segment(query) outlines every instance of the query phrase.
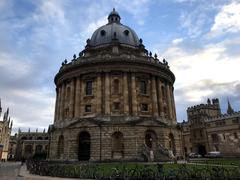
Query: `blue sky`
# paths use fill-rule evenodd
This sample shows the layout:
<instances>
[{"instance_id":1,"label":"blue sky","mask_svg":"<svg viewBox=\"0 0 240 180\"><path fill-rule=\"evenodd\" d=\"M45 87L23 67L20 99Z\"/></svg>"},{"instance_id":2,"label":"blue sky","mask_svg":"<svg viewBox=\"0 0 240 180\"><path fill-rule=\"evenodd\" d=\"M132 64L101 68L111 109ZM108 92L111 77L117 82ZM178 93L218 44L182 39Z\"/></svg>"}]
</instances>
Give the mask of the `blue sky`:
<instances>
[{"instance_id":1,"label":"blue sky","mask_svg":"<svg viewBox=\"0 0 240 180\"><path fill-rule=\"evenodd\" d=\"M240 0L133 0L129 1L125 0L36 0L0 0L0 96L4 110L10 106L10 114L14 122L14 132L19 126L23 129L47 128L49 124L53 123L53 117L55 98L55 86L53 80L60 67L61 63L65 58L71 59L74 53L78 54L85 47L86 41L98 27L107 23L107 16L114 6L119 13L122 23L134 29L148 50L158 54L159 58L166 58L176 77L175 88L175 97L177 112L177 117L179 122L186 118L186 107L206 102L208 98L219 97L223 113L226 113L227 98L229 98L235 111L239 111L240 99Z\"/></svg>"}]
</instances>

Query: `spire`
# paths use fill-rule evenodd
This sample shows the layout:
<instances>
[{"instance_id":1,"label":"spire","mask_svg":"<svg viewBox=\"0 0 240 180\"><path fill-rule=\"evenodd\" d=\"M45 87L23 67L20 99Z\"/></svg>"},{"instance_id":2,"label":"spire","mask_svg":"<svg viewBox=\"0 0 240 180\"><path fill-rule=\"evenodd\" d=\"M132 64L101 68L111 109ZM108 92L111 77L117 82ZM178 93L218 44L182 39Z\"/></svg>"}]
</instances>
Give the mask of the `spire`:
<instances>
[{"instance_id":1,"label":"spire","mask_svg":"<svg viewBox=\"0 0 240 180\"><path fill-rule=\"evenodd\" d=\"M111 23L120 23L120 20L121 18L117 11L116 12L114 7L112 11L109 15L108 18L108 22Z\"/></svg>"},{"instance_id":2,"label":"spire","mask_svg":"<svg viewBox=\"0 0 240 180\"><path fill-rule=\"evenodd\" d=\"M228 98L228 106L227 113L231 115L231 114L235 113L234 112L233 108L232 108L230 103Z\"/></svg>"},{"instance_id":3,"label":"spire","mask_svg":"<svg viewBox=\"0 0 240 180\"><path fill-rule=\"evenodd\" d=\"M7 110L4 114L4 119L3 120L7 121L8 119L9 112L9 108L7 108Z\"/></svg>"}]
</instances>

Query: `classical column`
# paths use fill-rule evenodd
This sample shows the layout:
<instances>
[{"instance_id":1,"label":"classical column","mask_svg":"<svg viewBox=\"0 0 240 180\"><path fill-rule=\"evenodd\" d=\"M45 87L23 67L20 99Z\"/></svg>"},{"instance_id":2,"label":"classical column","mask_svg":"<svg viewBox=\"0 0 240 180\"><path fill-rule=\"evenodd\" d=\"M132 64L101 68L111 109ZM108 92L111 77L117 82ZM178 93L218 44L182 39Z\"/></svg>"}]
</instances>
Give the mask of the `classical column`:
<instances>
[{"instance_id":1,"label":"classical column","mask_svg":"<svg viewBox=\"0 0 240 180\"><path fill-rule=\"evenodd\" d=\"M75 81L73 78L70 83L70 93L69 108L69 117L72 118L74 117L74 107L75 93Z\"/></svg>"},{"instance_id":2,"label":"classical column","mask_svg":"<svg viewBox=\"0 0 240 180\"><path fill-rule=\"evenodd\" d=\"M132 73L131 76L131 85L132 85L131 89L132 87L131 91L132 95L131 93L132 99L132 115L135 116L137 115L137 99L136 86L136 82L135 73Z\"/></svg>"},{"instance_id":3,"label":"classical column","mask_svg":"<svg viewBox=\"0 0 240 180\"><path fill-rule=\"evenodd\" d=\"M109 74L107 71L105 74L105 113L106 115L110 115L110 83Z\"/></svg>"},{"instance_id":4,"label":"classical column","mask_svg":"<svg viewBox=\"0 0 240 180\"><path fill-rule=\"evenodd\" d=\"M55 123L58 119L58 111L59 97L59 88L56 88L56 95L55 108L54 121Z\"/></svg>"},{"instance_id":5,"label":"classical column","mask_svg":"<svg viewBox=\"0 0 240 180\"><path fill-rule=\"evenodd\" d=\"M167 98L168 112L168 116L171 121L172 119L172 111L171 98L169 86L169 84L167 84L166 87L167 94Z\"/></svg>"},{"instance_id":6,"label":"classical column","mask_svg":"<svg viewBox=\"0 0 240 180\"><path fill-rule=\"evenodd\" d=\"M128 86L128 79L127 74L128 76L127 72L124 72L123 79L123 98L124 110L124 114L128 115L129 113L129 101Z\"/></svg>"},{"instance_id":7,"label":"classical column","mask_svg":"<svg viewBox=\"0 0 240 180\"><path fill-rule=\"evenodd\" d=\"M173 121L176 122L176 110L174 96L174 89L175 88L171 87L171 92L170 90L171 94L172 104L173 118Z\"/></svg>"},{"instance_id":8,"label":"classical column","mask_svg":"<svg viewBox=\"0 0 240 180\"><path fill-rule=\"evenodd\" d=\"M57 85L58 89L57 94L57 100L58 98L57 102L57 106L56 107L57 111L56 114L57 112L56 117L56 122L59 122L60 118L60 112L61 98L61 86Z\"/></svg>"},{"instance_id":9,"label":"classical column","mask_svg":"<svg viewBox=\"0 0 240 180\"><path fill-rule=\"evenodd\" d=\"M102 79L101 75L103 74L99 73L97 77L97 94L96 105L96 109L97 115L103 114L102 113Z\"/></svg>"},{"instance_id":10,"label":"classical column","mask_svg":"<svg viewBox=\"0 0 240 180\"><path fill-rule=\"evenodd\" d=\"M157 92L156 85L156 80L155 76L152 76L151 84L152 86L152 114L154 117L158 117L158 105L157 98L157 94L156 90Z\"/></svg>"},{"instance_id":11,"label":"classical column","mask_svg":"<svg viewBox=\"0 0 240 180\"><path fill-rule=\"evenodd\" d=\"M75 98L75 109L74 113L75 111L74 116L75 117L80 117L80 104L81 92L80 81L80 77L77 77L76 82Z\"/></svg>"},{"instance_id":12,"label":"classical column","mask_svg":"<svg viewBox=\"0 0 240 180\"><path fill-rule=\"evenodd\" d=\"M162 87L162 83L159 77L158 79L158 89L159 99L158 97L159 105L159 114L162 118L164 116L163 103L163 98L162 94L163 96Z\"/></svg>"},{"instance_id":13,"label":"classical column","mask_svg":"<svg viewBox=\"0 0 240 180\"><path fill-rule=\"evenodd\" d=\"M65 94L65 86L66 86L64 82L63 82L61 86L61 96L60 111L60 120L62 121L64 118L64 106L65 96L64 98Z\"/></svg>"}]
</instances>

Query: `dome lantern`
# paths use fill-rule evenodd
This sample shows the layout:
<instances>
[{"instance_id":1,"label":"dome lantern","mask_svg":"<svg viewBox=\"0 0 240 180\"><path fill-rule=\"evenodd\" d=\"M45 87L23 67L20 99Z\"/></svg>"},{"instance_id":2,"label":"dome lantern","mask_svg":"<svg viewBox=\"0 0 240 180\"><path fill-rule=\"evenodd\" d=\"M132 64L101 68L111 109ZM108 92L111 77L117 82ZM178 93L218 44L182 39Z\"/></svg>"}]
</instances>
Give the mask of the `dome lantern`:
<instances>
[{"instance_id":1,"label":"dome lantern","mask_svg":"<svg viewBox=\"0 0 240 180\"><path fill-rule=\"evenodd\" d=\"M109 15L108 18L108 22L111 23L120 23L120 20L121 18L117 11L116 12L114 7L113 10Z\"/></svg>"}]
</instances>

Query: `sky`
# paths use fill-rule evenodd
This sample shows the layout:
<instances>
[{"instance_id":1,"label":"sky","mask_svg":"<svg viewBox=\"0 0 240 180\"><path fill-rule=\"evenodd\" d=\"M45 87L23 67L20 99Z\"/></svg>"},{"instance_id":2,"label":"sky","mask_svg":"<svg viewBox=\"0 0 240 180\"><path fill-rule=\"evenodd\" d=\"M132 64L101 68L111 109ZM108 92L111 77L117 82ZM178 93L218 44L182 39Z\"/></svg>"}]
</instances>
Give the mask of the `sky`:
<instances>
[{"instance_id":1,"label":"sky","mask_svg":"<svg viewBox=\"0 0 240 180\"><path fill-rule=\"evenodd\" d=\"M121 23L130 27L135 30L139 38L143 38L143 43L148 50L158 54L159 59L165 58L176 77L174 86L178 123L186 119L186 111L187 107L206 102L208 98L219 98L223 114L226 112L228 98L236 112L240 110L240 0L117 0L9 0L0 0L0 94L3 110L10 107L10 115L13 121L13 132L16 132L19 127L23 130L31 129L31 131L36 129L40 130L47 129L49 124L53 124L55 99L55 93L54 76L58 71L64 59L72 59L73 54L77 54L84 49L87 40L98 27L107 23L107 17L114 6L121 16Z\"/></svg>"}]
</instances>

